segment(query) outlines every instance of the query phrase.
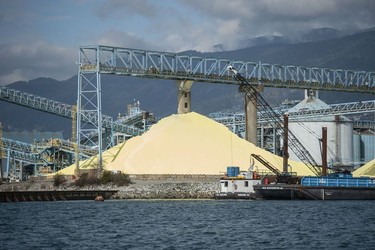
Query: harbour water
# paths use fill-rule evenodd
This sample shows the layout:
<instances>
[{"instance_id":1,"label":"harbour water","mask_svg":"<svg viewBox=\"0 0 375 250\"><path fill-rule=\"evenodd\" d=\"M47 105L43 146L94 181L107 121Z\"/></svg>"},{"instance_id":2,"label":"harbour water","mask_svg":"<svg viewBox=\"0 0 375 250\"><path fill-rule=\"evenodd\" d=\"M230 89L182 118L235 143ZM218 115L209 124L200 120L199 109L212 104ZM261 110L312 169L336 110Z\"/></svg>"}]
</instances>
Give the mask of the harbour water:
<instances>
[{"instance_id":1,"label":"harbour water","mask_svg":"<svg viewBox=\"0 0 375 250\"><path fill-rule=\"evenodd\" d=\"M84 201L0 203L0 249L220 249L375 249L375 215L374 211L375 201L271 201L193 200L108 200L104 202Z\"/></svg>"}]
</instances>

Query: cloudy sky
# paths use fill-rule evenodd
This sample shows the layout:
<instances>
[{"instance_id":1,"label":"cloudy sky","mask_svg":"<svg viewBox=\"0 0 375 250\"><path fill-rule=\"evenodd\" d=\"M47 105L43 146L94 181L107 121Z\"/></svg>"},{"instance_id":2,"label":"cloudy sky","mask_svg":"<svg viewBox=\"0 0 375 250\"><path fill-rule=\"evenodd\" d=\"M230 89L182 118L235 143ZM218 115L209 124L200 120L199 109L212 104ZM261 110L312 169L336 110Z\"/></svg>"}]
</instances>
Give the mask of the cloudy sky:
<instances>
[{"instance_id":1,"label":"cloudy sky","mask_svg":"<svg viewBox=\"0 0 375 250\"><path fill-rule=\"evenodd\" d=\"M294 37L303 31L315 28L327 27L352 31L375 27L375 1L371 0L0 0L0 53L1 57L0 74L0 85L4 85L20 80L29 80L39 77L50 77L60 80L64 80L79 72L76 63L78 56L78 48L82 45L107 45L123 47L176 52L187 50L212 51L215 44L225 44L227 49L237 49L240 40L265 35L282 35L286 37Z\"/></svg>"}]
</instances>

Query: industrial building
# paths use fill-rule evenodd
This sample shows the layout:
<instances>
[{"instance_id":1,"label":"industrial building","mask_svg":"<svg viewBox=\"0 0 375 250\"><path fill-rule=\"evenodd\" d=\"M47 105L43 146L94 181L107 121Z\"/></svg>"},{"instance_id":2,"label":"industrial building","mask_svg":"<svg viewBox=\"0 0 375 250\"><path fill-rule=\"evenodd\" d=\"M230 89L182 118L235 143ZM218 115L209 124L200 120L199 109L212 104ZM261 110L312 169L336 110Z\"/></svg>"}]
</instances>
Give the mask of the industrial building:
<instances>
[{"instance_id":1,"label":"industrial building","mask_svg":"<svg viewBox=\"0 0 375 250\"><path fill-rule=\"evenodd\" d=\"M374 123L370 121L359 130L356 123L344 117L345 114L359 112L375 112L375 101L347 104L341 105L352 109L336 109L319 101L316 89L365 93L375 93L375 74L371 72L310 68L295 66L236 61L237 60L196 57L165 52L148 51L104 46L83 46L79 48L78 97L77 106L65 104L19 91L2 87L0 94L1 100L25 106L72 119L75 134L70 141L59 141L60 145L67 145L66 152L70 152L75 162L96 155L99 172L103 169L103 152L128 138L143 134L146 130L145 120L149 118L143 112L135 114L138 119L125 119L121 117L116 121L111 117L101 114L101 74L117 75L175 80L177 84L177 114L188 114L191 110L191 95L193 82L198 81L202 82L238 85L244 94L245 112L236 117L231 114L213 118L231 128L236 128L236 134L242 133L244 138L251 143L279 155L282 141L279 128L275 128L271 122L257 112L256 95L248 96L249 90L234 79L228 71L228 64L235 68L253 85L258 87L260 91L265 87L308 89L305 100L298 104L288 112L291 130L295 132L319 164L319 139L321 126L327 126L329 137L329 160L332 166L359 166L367 160L373 158L373 141ZM33 153L30 146L19 147L23 143L2 139L2 158L9 158L13 153L14 159L21 163L19 170L22 176L24 165L33 165L35 170L39 166L53 164ZM315 134L316 144L309 140ZM311 132L302 131L301 124ZM28 155L15 154L21 150ZM283 115L281 113L274 113L274 117ZM290 159L294 157L291 152ZM51 141L52 145L57 141Z\"/></svg>"},{"instance_id":2,"label":"industrial building","mask_svg":"<svg viewBox=\"0 0 375 250\"><path fill-rule=\"evenodd\" d=\"M279 113L288 113L290 118L289 121L289 129L294 133L321 166L322 162L321 156L322 150L320 140L322 137L322 127L327 127L328 139L328 163L330 168L345 168L349 170L355 169L375 158L375 121L354 121L341 114L352 115L363 113L356 103L349 103L329 105L320 100L318 91L305 90L305 98L301 101L286 101L280 106L274 109ZM283 141L280 133L270 124L262 119L262 114L258 113L257 145L277 155L282 155L281 146ZM225 125L235 133L242 137L245 137L244 133L245 113L217 113L210 114L211 118ZM289 159L298 160L298 157L294 153L290 151Z\"/></svg>"}]
</instances>

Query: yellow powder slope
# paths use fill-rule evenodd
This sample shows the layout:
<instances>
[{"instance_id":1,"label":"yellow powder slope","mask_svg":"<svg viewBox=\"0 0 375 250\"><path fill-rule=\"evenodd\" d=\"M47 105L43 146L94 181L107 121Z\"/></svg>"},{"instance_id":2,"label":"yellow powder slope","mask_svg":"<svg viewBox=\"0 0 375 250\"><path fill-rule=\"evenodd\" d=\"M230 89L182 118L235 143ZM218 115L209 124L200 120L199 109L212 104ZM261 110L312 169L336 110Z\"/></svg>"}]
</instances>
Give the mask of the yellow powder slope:
<instances>
[{"instance_id":1,"label":"yellow powder slope","mask_svg":"<svg viewBox=\"0 0 375 250\"><path fill-rule=\"evenodd\" d=\"M122 143L115 146L104 152L103 152L102 156L103 164L104 166L115 160L125 143ZM98 165L98 156L94 156L84 161L80 161L79 166L81 170L97 169ZM74 173L76 166L77 165L73 164L59 171L58 170L58 174L69 175L74 175Z\"/></svg>"},{"instance_id":2,"label":"yellow powder slope","mask_svg":"<svg viewBox=\"0 0 375 250\"><path fill-rule=\"evenodd\" d=\"M156 124L147 132L141 136L135 137L129 140L121 150L116 158L105 167L109 170L119 170L131 174L219 174L226 171L227 166L239 166L241 170L247 170L249 166L251 153L260 154L275 166L282 167L282 158L276 156L266 151L261 149L232 133L225 126L195 112L185 114L173 115L161 120ZM296 172L300 175L314 175L307 167L300 163L291 162L292 170ZM266 170L267 169L257 162L255 163L259 170Z\"/></svg>"},{"instance_id":3,"label":"yellow powder slope","mask_svg":"<svg viewBox=\"0 0 375 250\"><path fill-rule=\"evenodd\" d=\"M353 176L356 177L365 176L369 176L374 177L375 175L375 159L373 159L373 160L369 162L363 166L354 171L353 172Z\"/></svg>"},{"instance_id":4,"label":"yellow powder slope","mask_svg":"<svg viewBox=\"0 0 375 250\"><path fill-rule=\"evenodd\" d=\"M225 172L228 166L239 166L241 170L246 170L249 168L251 153L262 155L268 161L275 166L282 170L282 158L274 155L265 150L259 148L234 134L223 125L197 113L192 112L187 114L172 115L161 120L148 131L141 136L134 137L126 142L103 152L103 163L105 169L109 170L120 171L130 174L210 174L216 175ZM299 175L315 175L303 163L290 161L291 171L295 172ZM97 157L95 157L80 163L81 168L92 168L97 166ZM63 174L74 174L74 165L73 165L59 172ZM267 170L264 166L256 161L255 164L255 170Z\"/></svg>"}]
</instances>

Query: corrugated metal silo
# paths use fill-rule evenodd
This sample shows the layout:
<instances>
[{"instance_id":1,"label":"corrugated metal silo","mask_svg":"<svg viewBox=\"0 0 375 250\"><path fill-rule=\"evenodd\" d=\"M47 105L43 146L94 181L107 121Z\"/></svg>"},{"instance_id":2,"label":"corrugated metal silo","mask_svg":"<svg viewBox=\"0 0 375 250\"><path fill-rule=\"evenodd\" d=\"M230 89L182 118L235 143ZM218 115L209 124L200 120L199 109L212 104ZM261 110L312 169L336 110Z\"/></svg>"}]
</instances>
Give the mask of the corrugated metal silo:
<instances>
[{"instance_id":1,"label":"corrugated metal silo","mask_svg":"<svg viewBox=\"0 0 375 250\"><path fill-rule=\"evenodd\" d=\"M323 116L325 117L311 118L302 118L298 120L289 120L289 127L290 129L307 149L318 165L322 165L321 148L320 140L322 137L322 127L327 127L328 163L334 166L351 166L353 163L353 154L352 150L353 146L353 122L344 116ZM306 91L305 99L288 111L291 112L295 112L301 110L315 110L329 108L331 107L318 98L317 92L313 91ZM299 160L294 153L289 150L290 159L295 160Z\"/></svg>"}]
</instances>

